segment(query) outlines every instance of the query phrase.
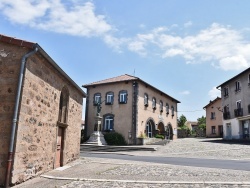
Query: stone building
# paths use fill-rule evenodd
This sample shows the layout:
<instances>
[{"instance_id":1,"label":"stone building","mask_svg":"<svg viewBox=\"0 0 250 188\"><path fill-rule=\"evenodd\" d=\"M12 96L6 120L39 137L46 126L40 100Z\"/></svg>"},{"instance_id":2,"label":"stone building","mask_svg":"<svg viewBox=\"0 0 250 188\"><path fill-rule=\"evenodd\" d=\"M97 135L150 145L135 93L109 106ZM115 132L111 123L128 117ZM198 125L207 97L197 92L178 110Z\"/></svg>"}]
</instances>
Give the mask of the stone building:
<instances>
[{"instance_id":1,"label":"stone building","mask_svg":"<svg viewBox=\"0 0 250 188\"><path fill-rule=\"evenodd\" d=\"M203 109L207 110L206 111L206 137L223 137L223 127L222 116L223 114L222 109L221 99L222 98L218 97L212 101L209 102Z\"/></svg>"},{"instance_id":2,"label":"stone building","mask_svg":"<svg viewBox=\"0 0 250 188\"><path fill-rule=\"evenodd\" d=\"M6 36L0 34L0 185L16 184L55 168L62 166L79 157L80 138L80 134L82 115L82 110L83 98L87 96L81 89L52 59L38 44L21 40Z\"/></svg>"},{"instance_id":3,"label":"stone building","mask_svg":"<svg viewBox=\"0 0 250 188\"><path fill-rule=\"evenodd\" d=\"M94 118L96 114L96 107L97 102L102 102L102 108L101 112L102 120L102 125L101 129L103 132L108 131L115 131L123 135L128 144L138 144L139 142L138 138L143 137L153 138L157 134L163 134L169 139L173 139L177 138L176 134L177 126L177 104L179 101L149 84L137 77L125 74L120 76L84 85L83 87L87 88L86 112L85 123L85 130L88 137L94 130L94 125L95 123Z\"/></svg>"}]
</instances>

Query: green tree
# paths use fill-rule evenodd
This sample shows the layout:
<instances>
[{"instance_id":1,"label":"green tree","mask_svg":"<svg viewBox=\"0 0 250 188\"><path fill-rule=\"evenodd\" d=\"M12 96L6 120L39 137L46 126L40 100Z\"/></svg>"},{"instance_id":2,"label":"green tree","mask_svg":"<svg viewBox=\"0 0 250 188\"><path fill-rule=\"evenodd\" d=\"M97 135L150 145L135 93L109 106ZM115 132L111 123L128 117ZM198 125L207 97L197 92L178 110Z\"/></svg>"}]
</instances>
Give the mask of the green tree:
<instances>
[{"instance_id":1,"label":"green tree","mask_svg":"<svg viewBox=\"0 0 250 188\"><path fill-rule=\"evenodd\" d=\"M178 127L184 127L187 120L186 117L182 114L177 120Z\"/></svg>"},{"instance_id":2,"label":"green tree","mask_svg":"<svg viewBox=\"0 0 250 188\"><path fill-rule=\"evenodd\" d=\"M202 117L197 119L198 123L198 128L202 129L206 129L206 117L202 116Z\"/></svg>"}]
</instances>

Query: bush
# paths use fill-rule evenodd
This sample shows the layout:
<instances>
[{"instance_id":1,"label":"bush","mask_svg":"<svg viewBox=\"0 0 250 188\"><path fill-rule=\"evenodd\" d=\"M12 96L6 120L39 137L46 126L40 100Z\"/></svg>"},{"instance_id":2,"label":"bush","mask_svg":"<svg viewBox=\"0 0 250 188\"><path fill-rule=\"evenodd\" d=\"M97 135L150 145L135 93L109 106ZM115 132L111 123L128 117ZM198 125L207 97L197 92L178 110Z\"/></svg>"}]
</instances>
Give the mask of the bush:
<instances>
[{"instance_id":1,"label":"bush","mask_svg":"<svg viewBox=\"0 0 250 188\"><path fill-rule=\"evenodd\" d=\"M156 138L164 139L165 138L164 135L156 134L155 137Z\"/></svg>"},{"instance_id":2,"label":"bush","mask_svg":"<svg viewBox=\"0 0 250 188\"><path fill-rule=\"evenodd\" d=\"M108 145L127 145L125 140L123 136L120 134L116 132L108 132L110 133L106 133L105 132L104 137Z\"/></svg>"}]
</instances>

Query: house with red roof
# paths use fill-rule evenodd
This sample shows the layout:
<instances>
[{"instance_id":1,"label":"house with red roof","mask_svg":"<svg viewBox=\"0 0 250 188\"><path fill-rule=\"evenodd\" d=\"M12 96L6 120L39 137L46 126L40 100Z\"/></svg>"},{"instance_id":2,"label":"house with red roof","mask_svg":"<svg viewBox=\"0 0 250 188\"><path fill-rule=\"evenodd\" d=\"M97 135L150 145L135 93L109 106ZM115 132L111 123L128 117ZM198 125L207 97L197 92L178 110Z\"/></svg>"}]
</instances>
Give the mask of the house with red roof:
<instances>
[{"instance_id":1,"label":"house with red roof","mask_svg":"<svg viewBox=\"0 0 250 188\"><path fill-rule=\"evenodd\" d=\"M79 157L80 143L80 138L83 98L87 96L82 90L53 60L37 43L30 42L3 35L0 35L0 186L20 183L28 179L55 168L60 167Z\"/></svg>"},{"instance_id":2,"label":"house with red roof","mask_svg":"<svg viewBox=\"0 0 250 188\"><path fill-rule=\"evenodd\" d=\"M138 144L141 137L153 138L157 134L163 134L168 139L176 139L177 135L175 130L177 130L177 104L181 102L137 77L126 74L115 77L83 85L87 90L86 106L85 125L86 136L89 136L95 130L95 119L97 103L102 103L101 113L102 121L101 131L104 132L115 131L123 135L128 144Z\"/></svg>"}]
</instances>

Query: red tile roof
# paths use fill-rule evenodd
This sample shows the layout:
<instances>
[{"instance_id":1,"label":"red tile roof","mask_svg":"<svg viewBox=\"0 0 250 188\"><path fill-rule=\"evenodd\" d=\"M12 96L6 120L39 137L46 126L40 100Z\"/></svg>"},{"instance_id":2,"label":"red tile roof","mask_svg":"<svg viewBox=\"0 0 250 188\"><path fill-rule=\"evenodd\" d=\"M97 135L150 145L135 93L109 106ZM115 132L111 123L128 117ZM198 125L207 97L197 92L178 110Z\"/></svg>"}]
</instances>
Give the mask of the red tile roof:
<instances>
[{"instance_id":1,"label":"red tile roof","mask_svg":"<svg viewBox=\"0 0 250 188\"><path fill-rule=\"evenodd\" d=\"M91 86L106 84L118 82L131 81L136 80L140 81L145 84L152 87L153 88L163 94L164 94L172 99L178 103L179 103L181 102L177 100L165 93L161 91L153 86L149 84L137 77L126 74L124 75L119 76L111 78L110 78L103 80L95 82L93 82L89 84L83 85L83 87L87 88Z\"/></svg>"},{"instance_id":2,"label":"red tile roof","mask_svg":"<svg viewBox=\"0 0 250 188\"><path fill-rule=\"evenodd\" d=\"M96 85L102 84L106 84L110 83L119 82L125 81L138 80L139 78L126 74L124 75L123 75L115 77L102 80L101 81L93 82L89 84L84 85L84 87Z\"/></svg>"},{"instance_id":3,"label":"red tile roof","mask_svg":"<svg viewBox=\"0 0 250 188\"><path fill-rule=\"evenodd\" d=\"M12 44L23 47L27 47L28 48L33 49L33 47L37 44L32 42L22 40L20 39L15 39L17 38L7 36L0 34L0 41Z\"/></svg>"}]
</instances>

